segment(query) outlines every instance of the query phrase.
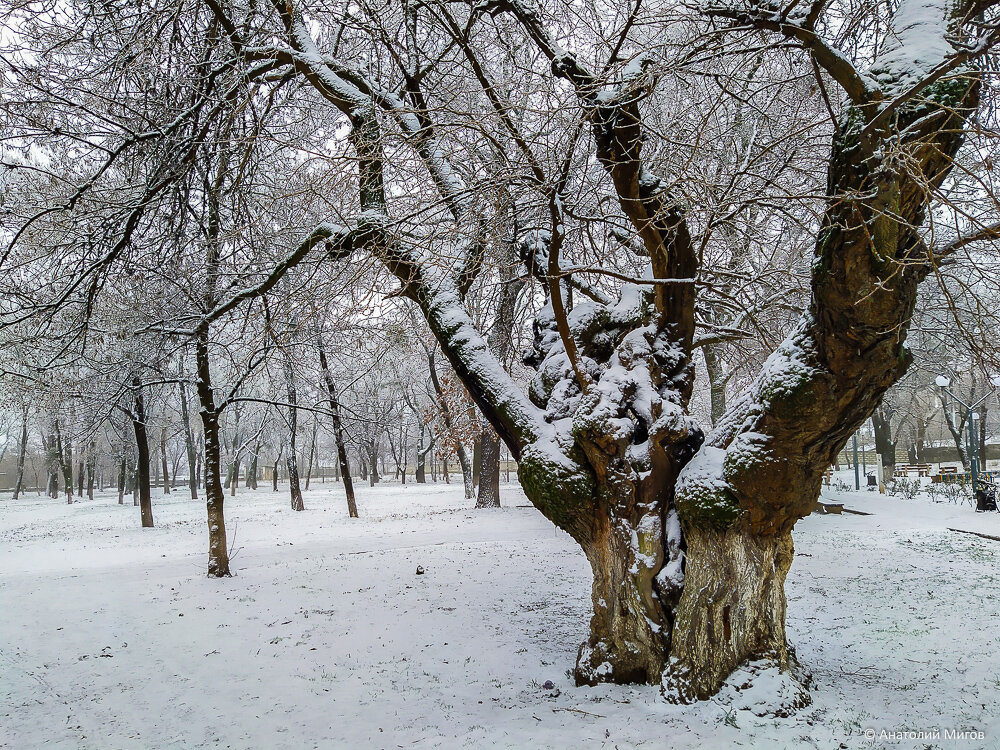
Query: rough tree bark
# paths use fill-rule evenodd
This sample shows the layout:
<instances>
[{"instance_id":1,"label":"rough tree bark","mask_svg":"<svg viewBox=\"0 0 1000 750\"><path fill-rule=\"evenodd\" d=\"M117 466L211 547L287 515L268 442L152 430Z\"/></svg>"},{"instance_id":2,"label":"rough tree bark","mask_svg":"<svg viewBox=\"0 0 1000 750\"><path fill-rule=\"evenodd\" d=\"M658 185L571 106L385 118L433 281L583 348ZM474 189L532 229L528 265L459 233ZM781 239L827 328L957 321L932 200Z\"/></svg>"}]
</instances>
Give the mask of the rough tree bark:
<instances>
[{"instance_id":1,"label":"rough tree bark","mask_svg":"<svg viewBox=\"0 0 1000 750\"><path fill-rule=\"evenodd\" d=\"M411 111L400 99L318 51L294 2L276 5L301 74L350 120L359 173L360 217L335 248L373 251L402 282L401 293L418 305L456 374L519 463L518 476L530 501L579 543L593 567L591 635L578 652L577 682L663 682L668 695L683 701L706 698L738 667L758 661L789 671L795 662L785 636L784 580L792 560L791 529L814 506L825 469L910 363L904 342L919 283L932 268L932 255L920 235L931 194L950 172L967 120L979 104L979 76L962 51L912 85L895 46L915 37L910 26L887 33L885 55L876 59L877 78L860 74L813 31L763 4L707 10L715 17L789 36L805 47L851 99L836 130L828 172L828 202L815 246L811 301L797 328L776 350L746 393L731 404L707 439L687 412L693 378L693 314L698 258L679 202L644 163L641 103L650 86L642 65L630 65L615 84L593 73L545 29L540 10L507 0L497 10L512 14L558 75L574 87L590 118L596 154L650 262L653 284L625 285L617 301L585 289L558 262L564 224L558 178L550 200L551 230L523 238L523 256L530 272L546 285L547 305L536 318L534 349L527 362L538 369L526 394L505 374L461 302L478 265L476 242L447 269L435 264L388 227L377 108ZM420 117L399 116L396 121L425 162L457 224L466 216L465 187L453 171L442 168L431 119L424 108ZM923 0L903 0L897 17L913 21L910 5L942 10L942 17L926 21L927 12L915 14L927 33L964 38L963 22L975 6L963 0L940 6ZM593 301L575 305L571 321L562 299L564 282ZM498 118L517 135L502 103L494 105ZM414 79L405 92L412 102L424 100ZM489 81L480 77L487 97L494 93Z\"/></svg>"}]
</instances>

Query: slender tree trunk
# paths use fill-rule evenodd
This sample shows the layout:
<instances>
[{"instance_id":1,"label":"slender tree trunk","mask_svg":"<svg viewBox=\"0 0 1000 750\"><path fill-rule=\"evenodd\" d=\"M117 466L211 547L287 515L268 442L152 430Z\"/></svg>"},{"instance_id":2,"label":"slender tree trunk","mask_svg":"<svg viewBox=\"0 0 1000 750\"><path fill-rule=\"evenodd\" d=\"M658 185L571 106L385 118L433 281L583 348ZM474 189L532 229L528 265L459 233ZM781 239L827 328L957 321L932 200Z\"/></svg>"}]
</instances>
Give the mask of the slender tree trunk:
<instances>
[{"instance_id":1,"label":"slender tree trunk","mask_svg":"<svg viewBox=\"0 0 1000 750\"><path fill-rule=\"evenodd\" d=\"M709 380L711 416L713 426L717 425L725 414L727 406L726 397L726 388L730 373L725 373L719 354L720 347L716 344L708 344L702 348L706 369L706 373Z\"/></svg>"},{"instance_id":2,"label":"slender tree trunk","mask_svg":"<svg viewBox=\"0 0 1000 750\"><path fill-rule=\"evenodd\" d=\"M317 342L321 373L328 395L331 418L338 457L338 463L345 491L350 518L358 518L358 512L343 431L342 423L339 411L339 402L334 381L329 369L322 340Z\"/></svg>"},{"instance_id":3,"label":"slender tree trunk","mask_svg":"<svg viewBox=\"0 0 1000 750\"><path fill-rule=\"evenodd\" d=\"M64 441L64 451L62 461L62 467L67 498L67 503L72 503L74 499L73 455L73 446L71 438L67 437Z\"/></svg>"},{"instance_id":4,"label":"slender tree trunk","mask_svg":"<svg viewBox=\"0 0 1000 750\"><path fill-rule=\"evenodd\" d=\"M153 527L153 520L151 504L150 467L150 457L147 430L144 398L139 380L135 377L132 382L134 393L134 406L132 414L132 419L137 451L136 477L142 527L146 528Z\"/></svg>"},{"instance_id":5,"label":"slender tree trunk","mask_svg":"<svg viewBox=\"0 0 1000 750\"><path fill-rule=\"evenodd\" d=\"M478 487L480 483L482 456L482 433L475 438L473 443L472 462L472 481L473 487Z\"/></svg>"},{"instance_id":6,"label":"slender tree trunk","mask_svg":"<svg viewBox=\"0 0 1000 750\"><path fill-rule=\"evenodd\" d=\"M221 454L219 420L212 385L208 345L208 330L203 328L198 331L195 343L197 388L204 434L204 444L207 516L209 536L208 576L213 577L230 576L229 560L224 515L224 495L221 473Z\"/></svg>"},{"instance_id":7,"label":"slender tree trunk","mask_svg":"<svg viewBox=\"0 0 1000 750\"><path fill-rule=\"evenodd\" d=\"M288 399L289 427L288 454L286 461L289 478L290 500L292 510L297 511L305 510L298 472L296 446L297 420L297 396L290 358L286 352L284 359L284 371Z\"/></svg>"},{"instance_id":8,"label":"slender tree trunk","mask_svg":"<svg viewBox=\"0 0 1000 750\"><path fill-rule=\"evenodd\" d=\"M77 496L82 499L84 495L85 479L86 452L83 446L78 449L77 462Z\"/></svg>"},{"instance_id":9,"label":"slender tree trunk","mask_svg":"<svg viewBox=\"0 0 1000 750\"><path fill-rule=\"evenodd\" d=\"M876 449L880 457L883 469L883 475L888 478L892 478L894 473L896 461L895 457L896 441L892 439L890 418L886 415L881 407L874 411L871 417L874 429Z\"/></svg>"},{"instance_id":10,"label":"slender tree trunk","mask_svg":"<svg viewBox=\"0 0 1000 750\"><path fill-rule=\"evenodd\" d=\"M118 492L118 500L119 504L124 504L124 497L126 489L126 483L127 461L125 447L123 443L121 450L119 461L119 469L117 486Z\"/></svg>"},{"instance_id":11,"label":"slender tree trunk","mask_svg":"<svg viewBox=\"0 0 1000 750\"><path fill-rule=\"evenodd\" d=\"M203 488L207 486L207 473L204 468L203 457L204 459L204 436L203 431L198 434L196 442L196 454L195 483L196 491L199 486ZM197 499L195 496L193 499Z\"/></svg>"},{"instance_id":12,"label":"slender tree trunk","mask_svg":"<svg viewBox=\"0 0 1000 750\"><path fill-rule=\"evenodd\" d=\"M437 375L433 352L428 349L429 370L430 376L438 401L445 427L450 432L453 427L453 421L451 413L445 398L444 392ZM475 495L473 484L472 469L469 459L461 440L456 440L456 450L463 476L463 481L466 499L472 499ZM445 482L450 484L450 477L447 464L447 458L443 456Z\"/></svg>"},{"instance_id":13,"label":"slender tree trunk","mask_svg":"<svg viewBox=\"0 0 1000 750\"><path fill-rule=\"evenodd\" d=\"M64 485L68 504L72 504L73 500L72 452L72 446L71 441L67 438L64 442L59 421L56 420L55 425L56 451L57 465L58 469L62 472ZM54 497L58 496L57 488ZM67 461L67 453L70 455ZM58 486L58 479L55 485Z\"/></svg>"},{"instance_id":14,"label":"slender tree trunk","mask_svg":"<svg viewBox=\"0 0 1000 750\"><path fill-rule=\"evenodd\" d=\"M516 237L511 235L510 240L504 243L506 257L501 269L501 284L496 317L487 343L499 362L507 364L513 347L512 334L514 330L517 300L527 283L514 272L518 264L518 253L516 249ZM490 426L486 426L480 438L481 454L476 463L479 470L476 508L487 508L500 507L500 460L501 442L499 436Z\"/></svg>"},{"instance_id":15,"label":"slender tree trunk","mask_svg":"<svg viewBox=\"0 0 1000 750\"><path fill-rule=\"evenodd\" d=\"M426 483L426 467L427 457L433 446L433 437L430 442L425 447L424 441L426 430L426 426L421 423L421 429L417 451L415 473L415 481L421 484Z\"/></svg>"},{"instance_id":16,"label":"slender tree trunk","mask_svg":"<svg viewBox=\"0 0 1000 750\"><path fill-rule=\"evenodd\" d=\"M499 477L500 471L500 443L499 438L493 430L489 427L483 431L481 438L481 464L478 494L476 508L491 508L500 507Z\"/></svg>"},{"instance_id":17,"label":"slender tree trunk","mask_svg":"<svg viewBox=\"0 0 1000 750\"><path fill-rule=\"evenodd\" d=\"M168 460L166 446L166 428L162 428L161 431L159 446L162 468L163 494L170 494L171 489L169 475Z\"/></svg>"},{"instance_id":18,"label":"slender tree trunk","mask_svg":"<svg viewBox=\"0 0 1000 750\"><path fill-rule=\"evenodd\" d=\"M47 474L46 487L46 494L53 499L58 499L59 469L59 454L60 450L55 433L51 433L46 437L43 432L43 443L46 448L46 470Z\"/></svg>"},{"instance_id":19,"label":"slender tree trunk","mask_svg":"<svg viewBox=\"0 0 1000 750\"><path fill-rule=\"evenodd\" d=\"M231 461L229 465L227 478L225 486L230 489L230 496L235 496L238 486L242 444L241 443L241 433L240 428L242 412L239 402L237 402L235 409L233 434L231 446Z\"/></svg>"},{"instance_id":20,"label":"slender tree trunk","mask_svg":"<svg viewBox=\"0 0 1000 750\"><path fill-rule=\"evenodd\" d=\"M257 441L252 455L250 464L248 468L245 486L255 490L258 486L258 472L259 454L261 447L261 443Z\"/></svg>"},{"instance_id":21,"label":"slender tree trunk","mask_svg":"<svg viewBox=\"0 0 1000 750\"><path fill-rule=\"evenodd\" d=\"M87 496L89 500L94 500L95 480L96 450L96 444L93 440L89 446L88 450L87 465Z\"/></svg>"},{"instance_id":22,"label":"slender tree trunk","mask_svg":"<svg viewBox=\"0 0 1000 750\"><path fill-rule=\"evenodd\" d=\"M309 490L316 450L317 432L318 423L315 416L312 423L312 430L305 482L304 488L307 492Z\"/></svg>"},{"instance_id":23,"label":"slender tree trunk","mask_svg":"<svg viewBox=\"0 0 1000 750\"><path fill-rule=\"evenodd\" d=\"M273 491L278 492L279 476L279 467L281 459L284 454L284 445L283 443L279 446L279 450L275 458L272 470Z\"/></svg>"},{"instance_id":24,"label":"slender tree trunk","mask_svg":"<svg viewBox=\"0 0 1000 750\"><path fill-rule=\"evenodd\" d=\"M405 486L408 466L408 428L404 433L401 440L401 447L402 461L400 469L400 476L401 484Z\"/></svg>"},{"instance_id":25,"label":"slender tree trunk","mask_svg":"<svg viewBox=\"0 0 1000 750\"><path fill-rule=\"evenodd\" d=\"M378 448L375 438L369 441L367 448L369 461L369 478L370 486L373 487L380 481L377 465L377 454Z\"/></svg>"},{"instance_id":26,"label":"slender tree trunk","mask_svg":"<svg viewBox=\"0 0 1000 750\"><path fill-rule=\"evenodd\" d=\"M17 463L17 472L13 495L14 500L18 499L22 489L23 483L28 435L28 408L26 404L22 410L22 428Z\"/></svg>"},{"instance_id":27,"label":"slender tree trunk","mask_svg":"<svg viewBox=\"0 0 1000 750\"><path fill-rule=\"evenodd\" d=\"M465 498L470 499L475 498L475 492L472 462L464 446L460 441L456 450L462 472Z\"/></svg>"},{"instance_id":28,"label":"slender tree trunk","mask_svg":"<svg viewBox=\"0 0 1000 750\"><path fill-rule=\"evenodd\" d=\"M967 445L964 436L964 432L968 416L966 412L960 420L956 420L950 404L945 404L943 410L946 424L955 444L963 469L967 472L970 470L970 462L967 449Z\"/></svg>"}]
</instances>

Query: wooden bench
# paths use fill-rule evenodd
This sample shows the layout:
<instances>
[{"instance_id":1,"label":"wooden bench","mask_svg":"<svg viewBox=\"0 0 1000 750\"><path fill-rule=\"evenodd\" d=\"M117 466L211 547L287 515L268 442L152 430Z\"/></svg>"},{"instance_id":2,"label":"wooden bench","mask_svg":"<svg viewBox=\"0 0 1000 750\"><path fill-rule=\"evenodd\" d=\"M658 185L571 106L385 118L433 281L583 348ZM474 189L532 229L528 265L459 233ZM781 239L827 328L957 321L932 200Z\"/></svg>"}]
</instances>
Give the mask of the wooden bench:
<instances>
[{"instance_id":1,"label":"wooden bench","mask_svg":"<svg viewBox=\"0 0 1000 750\"><path fill-rule=\"evenodd\" d=\"M820 499L817 502L812 512L816 514L842 514L844 507L843 502Z\"/></svg>"},{"instance_id":2,"label":"wooden bench","mask_svg":"<svg viewBox=\"0 0 1000 750\"><path fill-rule=\"evenodd\" d=\"M894 473L894 477L905 477L909 476L910 472L915 472L918 477L930 477L931 467L929 464L903 464L895 467Z\"/></svg>"}]
</instances>

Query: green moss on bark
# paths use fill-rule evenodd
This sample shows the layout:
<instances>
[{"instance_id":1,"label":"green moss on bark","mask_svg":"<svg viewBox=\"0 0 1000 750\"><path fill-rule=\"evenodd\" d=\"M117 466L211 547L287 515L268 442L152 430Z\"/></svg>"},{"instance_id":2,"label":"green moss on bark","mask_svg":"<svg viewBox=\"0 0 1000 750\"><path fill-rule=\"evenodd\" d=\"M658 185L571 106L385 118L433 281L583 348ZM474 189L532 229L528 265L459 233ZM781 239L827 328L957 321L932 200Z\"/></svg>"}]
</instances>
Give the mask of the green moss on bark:
<instances>
[{"instance_id":1,"label":"green moss on bark","mask_svg":"<svg viewBox=\"0 0 1000 750\"><path fill-rule=\"evenodd\" d=\"M518 476L525 493L532 503L558 526L572 533L582 515L580 511L592 504L596 489L595 479L589 472L578 468L583 464L555 455L534 443L524 450L518 464Z\"/></svg>"},{"instance_id":2,"label":"green moss on bark","mask_svg":"<svg viewBox=\"0 0 1000 750\"><path fill-rule=\"evenodd\" d=\"M720 485L710 486L695 484L688 484L675 496L675 503L681 519L684 523L703 528L724 531L734 525L741 512L741 508L736 497L729 487Z\"/></svg>"}]
</instances>

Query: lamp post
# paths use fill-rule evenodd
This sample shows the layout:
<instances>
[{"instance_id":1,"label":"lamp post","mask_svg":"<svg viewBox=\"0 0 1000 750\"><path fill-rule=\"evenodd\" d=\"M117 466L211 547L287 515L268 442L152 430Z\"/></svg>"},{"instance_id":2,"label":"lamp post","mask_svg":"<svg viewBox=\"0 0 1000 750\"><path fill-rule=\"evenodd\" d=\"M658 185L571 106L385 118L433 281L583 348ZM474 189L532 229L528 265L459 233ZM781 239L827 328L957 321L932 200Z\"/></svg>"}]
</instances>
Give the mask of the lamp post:
<instances>
[{"instance_id":1,"label":"lamp post","mask_svg":"<svg viewBox=\"0 0 1000 750\"><path fill-rule=\"evenodd\" d=\"M950 379L944 375L940 375L935 378L936 385L941 389L943 393L949 396L966 409L968 428L968 452L973 493L977 498L977 505L979 501L977 493L978 488L979 468L978 443L975 425L979 418L979 414L973 411L977 406L993 395L996 389L1000 387L1000 375L990 376L989 383L994 387L991 391L970 405L965 402L949 390L951 383Z\"/></svg>"},{"instance_id":2,"label":"lamp post","mask_svg":"<svg viewBox=\"0 0 1000 750\"><path fill-rule=\"evenodd\" d=\"M860 478L858 462L858 445L857 430L853 437L853 457L856 491L860 490Z\"/></svg>"}]
</instances>

